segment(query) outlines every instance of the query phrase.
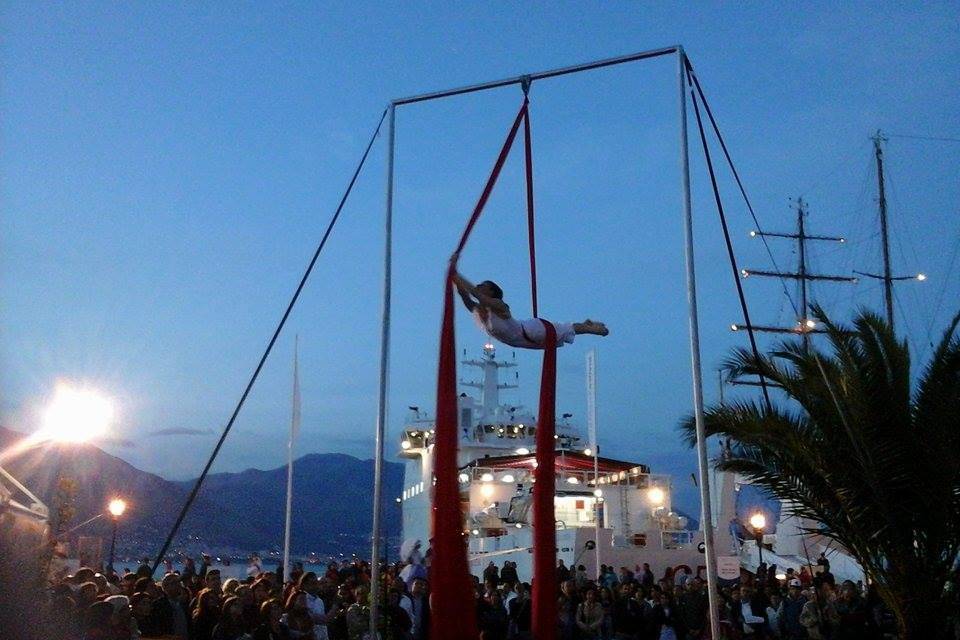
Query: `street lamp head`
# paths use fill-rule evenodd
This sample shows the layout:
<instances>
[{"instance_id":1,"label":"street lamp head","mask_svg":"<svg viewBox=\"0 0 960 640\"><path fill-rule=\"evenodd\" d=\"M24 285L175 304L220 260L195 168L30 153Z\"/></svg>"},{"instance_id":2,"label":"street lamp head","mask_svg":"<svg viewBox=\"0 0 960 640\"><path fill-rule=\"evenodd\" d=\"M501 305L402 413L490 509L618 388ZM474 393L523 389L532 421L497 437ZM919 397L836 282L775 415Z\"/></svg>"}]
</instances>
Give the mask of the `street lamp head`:
<instances>
[{"instance_id":1,"label":"street lamp head","mask_svg":"<svg viewBox=\"0 0 960 640\"><path fill-rule=\"evenodd\" d=\"M77 388L65 383L59 383L55 390L53 400L43 413L43 426L37 435L38 439L65 442L83 443L105 434L114 416L114 408L110 400L93 390Z\"/></svg>"},{"instance_id":2,"label":"street lamp head","mask_svg":"<svg viewBox=\"0 0 960 640\"><path fill-rule=\"evenodd\" d=\"M925 281L927 278L926 274L922 273L918 273L916 277L917 281Z\"/></svg>"},{"instance_id":3,"label":"street lamp head","mask_svg":"<svg viewBox=\"0 0 960 640\"><path fill-rule=\"evenodd\" d=\"M750 516L749 522L751 526L754 530L760 531L764 530L766 525L766 519L764 514L760 512L757 512Z\"/></svg>"},{"instance_id":4,"label":"street lamp head","mask_svg":"<svg viewBox=\"0 0 960 640\"><path fill-rule=\"evenodd\" d=\"M126 503L123 499L115 498L110 501L108 505L108 511L114 518L118 518L123 515L126 509Z\"/></svg>"}]
</instances>

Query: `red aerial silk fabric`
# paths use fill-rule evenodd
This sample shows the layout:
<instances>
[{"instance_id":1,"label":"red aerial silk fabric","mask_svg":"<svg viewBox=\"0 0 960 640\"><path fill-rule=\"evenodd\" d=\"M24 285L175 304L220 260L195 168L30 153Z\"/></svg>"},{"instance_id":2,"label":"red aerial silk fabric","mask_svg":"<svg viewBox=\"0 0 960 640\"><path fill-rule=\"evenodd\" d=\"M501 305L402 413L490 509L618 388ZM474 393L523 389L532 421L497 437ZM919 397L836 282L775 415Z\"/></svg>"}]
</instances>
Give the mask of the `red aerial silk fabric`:
<instances>
[{"instance_id":1,"label":"red aerial silk fabric","mask_svg":"<svg viewBox=\"0 0 960 640\"><path fill-rule=\"evenodd\" d=\"M458 414L454 320L453 273L456 264L450 263L444 283L444 305L439 354L434 457L434 472L435 480L432 519L432 555L430 571L431 593L431 640L475 640L478 636L475 599L467 560L460 501L457 460ZM527 101L524 100L485 187L459 242L455 256L463 249L490 195L511 148L521 122L527 115Z\"/></svg>"},{"instance_id":2,"label":"red aerial silk fabric","mask_svg":"<svg viewBox=\"0 0 960 640\"><path fill-rule=\"evenodd\" d=\"M451 262L445 278L444 304L439 355L434 458L435 481L432 517L431 606L431 640L474 640L478 637L475 599L467 560L460 500L457 459L458 411L454 317L453 274L456 264ZM554 513L555 474L554 452L556 365L556 332L552 323L543 320L546 331L536 443L538 464L534 492L534 569L532 622L533 637L539 640L555 640L557 631L556 566L556 543ZM536 317L537 306L531 138L528 116L528 102L525 98L483 191L461 237L454 255L454 261L463 249L493 189L516 137L520 124L524 122L528 223L533 309Z\"/></svg>"},{"instance_id":3,"label":"red aerial silk fabric","mask_svg":"<svg viewBox=\"0 0 960 640\"><path fill-rule=\"evenodd\" d=\"M556 330L551 323L541 319L546 330L536 437L537 466L533 491L533 554L532 635L536 640L554 640L557 634L558 620L555 509L554 505L555 483L555 444Z\"/></svg>"}]
</instances>

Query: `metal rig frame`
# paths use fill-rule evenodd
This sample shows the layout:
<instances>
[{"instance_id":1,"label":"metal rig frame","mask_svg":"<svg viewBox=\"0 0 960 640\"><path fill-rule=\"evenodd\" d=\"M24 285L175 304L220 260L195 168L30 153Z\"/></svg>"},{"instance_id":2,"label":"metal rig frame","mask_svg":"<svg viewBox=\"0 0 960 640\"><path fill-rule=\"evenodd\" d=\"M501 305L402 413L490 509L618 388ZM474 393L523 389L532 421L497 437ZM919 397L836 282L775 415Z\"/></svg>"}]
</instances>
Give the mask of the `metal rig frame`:
<instances>
[{"instance_id":1,"label":"metal rig frame","mask_svg":"<svg viewBox=\"0 0 960 640\"><path fill-rule=\"evenodd\" d=\"M558 77L653 58L677 54L677 74L682 210L682 219L685 241L685 260L690 352L692 375L692 391L696 426L698 465L710 614L710 626L713 638L719 636L717 579L704 418L702 374L697 303L688 142L687 101L684 82L686 55L681 45L661 48L488 82L394 99L388 104L388 146L386 172L384 267L378 409L376 425L376 444L371 568L372 598L370 614L371 634L376 637L379 618L379 557L381 553L381 510L384 437L388 409L387 404L391 310L392 264L392 229L395 153L395 115L396 107L514 85L528 86L532 81Z\"/></svg>"}]
</instances>

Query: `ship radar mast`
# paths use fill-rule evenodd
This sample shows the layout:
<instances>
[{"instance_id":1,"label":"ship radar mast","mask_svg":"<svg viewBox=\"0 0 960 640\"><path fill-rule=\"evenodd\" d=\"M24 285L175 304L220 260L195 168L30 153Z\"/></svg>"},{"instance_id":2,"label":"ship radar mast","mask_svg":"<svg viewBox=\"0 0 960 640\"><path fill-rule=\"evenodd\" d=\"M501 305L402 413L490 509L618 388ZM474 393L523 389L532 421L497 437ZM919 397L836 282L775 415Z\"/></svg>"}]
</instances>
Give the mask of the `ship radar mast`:
<instances>
[{"instance_id":1,"label":"ship radar mast","mask_svg":"<svg viewBox=\"0 0 960 640\"><path fill-rule=\"evenodd\" d=\"M462 360L463 364L481 369L483 376L481 381L461 381L461 385L481 389L482 397L482 410L484 417L489 418L496 416L500 405L499 398L499 390L517 388L517 384L499 383L499 368L512 368L517 366L515 362L501 361L496 360L496 350L494 345L488 342L484 345L481 359L472 359Z\"/></svg>"}]
</instances>

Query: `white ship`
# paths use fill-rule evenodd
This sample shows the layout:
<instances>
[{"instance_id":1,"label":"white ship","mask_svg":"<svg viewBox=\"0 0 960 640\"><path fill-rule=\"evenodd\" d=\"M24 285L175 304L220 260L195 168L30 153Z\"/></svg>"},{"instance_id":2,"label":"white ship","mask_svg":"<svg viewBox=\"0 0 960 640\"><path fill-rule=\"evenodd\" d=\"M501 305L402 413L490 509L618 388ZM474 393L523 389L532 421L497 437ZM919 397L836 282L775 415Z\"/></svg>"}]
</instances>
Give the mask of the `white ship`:
<instances>
[{"instance_id":1,"label":"white ship","mask_svg":"<svg viewBox=\"0 0 960 640\"><path fill-rule=\"evenodd\" d=\"M589 575L595 575L597 563L632 569L647 562L659 578L666 567L688 566L696 574L703 563L702 532L686 529L686 519L671 510L671 477L652 473L645 464L594 456L566 413L556 424L556 491L555 504L558 556L568 566L583 564ZM536 418L525 407L500 404L499 391L517 386L500 382L499 370L515 367L515 363L497 360L494 345L486 344L479 359L466 359L462 363L482 371L481 381L460 382L463 387L479 389L480 399L461 392L459 399L459 475L464 528L469 537L469 559L471 572L478 576L491 560L500 566L507 560L515 562L521 579L530 580L532 571L531 491L535 461ZM406 460L402 503L404 540L419 539L427 548L430 535L430 508L433 461L434 420L417 407L412 407L401 437L400 457Z\"/></svg>"}]
</instances>

